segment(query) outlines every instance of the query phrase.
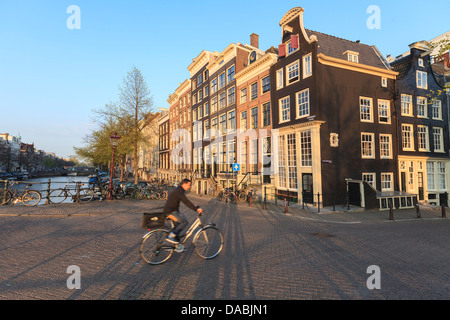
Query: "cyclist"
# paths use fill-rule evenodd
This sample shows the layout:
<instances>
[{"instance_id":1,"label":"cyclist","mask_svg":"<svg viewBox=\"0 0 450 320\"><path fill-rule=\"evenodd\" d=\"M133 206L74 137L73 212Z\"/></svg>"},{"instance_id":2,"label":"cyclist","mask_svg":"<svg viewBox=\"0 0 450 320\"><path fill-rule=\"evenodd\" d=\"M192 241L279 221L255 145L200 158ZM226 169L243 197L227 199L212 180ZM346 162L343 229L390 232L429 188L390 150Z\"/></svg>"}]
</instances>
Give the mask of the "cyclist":
<instances>
[{"instance_id":1,"label":"cyclist","mask_svg":"<svg viewBox=\"0 0 450 320\"><path fill-rule=\"evenodd\" d=\"M165 205L164 210L165 217L173 221L174 223L174 228L168 236L167 240L173 243L178 244L180 240L179 237L180 233L187 227L188 221L184 215L179 210L180 202L183 202L186 206L195 211L199 213L203 212L199 206L196 206L186 197L185 192L191 188L192 182L188 179L184 179L171 193L168 198Z\"/></svg>"}]
</instances>

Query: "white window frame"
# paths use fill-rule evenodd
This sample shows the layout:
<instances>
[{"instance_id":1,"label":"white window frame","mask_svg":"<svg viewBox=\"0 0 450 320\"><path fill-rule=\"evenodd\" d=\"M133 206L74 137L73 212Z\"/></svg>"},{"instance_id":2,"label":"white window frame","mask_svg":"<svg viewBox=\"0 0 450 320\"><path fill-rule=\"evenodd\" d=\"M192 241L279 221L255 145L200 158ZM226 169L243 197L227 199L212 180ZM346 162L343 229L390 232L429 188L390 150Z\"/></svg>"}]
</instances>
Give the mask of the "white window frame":
<instances>
[{"instance_id":1,"label":"white window frame","mask_svg":"<svg viewBox=\"0 0 450 320\"><path fill-rule=\"evenodd\" d=\"M429 144L429 133L428 126L419 125L417 126L418 144L418 148L419 152L428 152L430 151Z\"/></svg>"},{"instance_id":2,"label":"white window frame","mask_svg":"<svg viewBox=\"0 0 450 320\"><path fill-rule=\"evenodd\" d=\"M240 89L240 101L241 105L242 103L246 103L247 101L248 96L247 91L248 91L246 86L245 88Z\"/></svg>"},{"instance_id":3,"label":"white window frame","mask_svg":"<svg viewBox=\"0 0 450 320\"><path fill-rule=\"evenodd\" d=\"M289 95L279 99L278 107L279 105L279 123L283 123L291 121L290 120L290 97ZM283 117L283 112L286 111L287 111L287 116L285 120ZM287 110L283 109L283 106L286 107ZM286 103L283 102L287 99Z\"/></svg>"},{"instance_id":4,"label":"white window frame","mask_svg":"<svg viewBox=\"0 0 450 320\"><path fill-rule=\"evenodd\" d=\"M417 117L420 118L428 118L428 109L427 98L420 96L418 96L416 100L417 108ZM423 113L422 115L422 111L423 109Z\"/></svg>"},{"instance_id":5,"label":"white window frame","mask_svg":"<svg viewBox=\"0 0 450 320\"><path fill-rule=\"evenodd\" d=\"M361 155L362 159L375 159L375 134L373 133L365 132L361 132ZM366 153L369 149L370 150L370 154L366 154ZM366 140L369 136L371 140ZM368 149L367 145L368 146L370 147Z\"/></svg>"},{"instance_id":6,"label":"white window frame","mask_svg":"<svg viewBox=\"0 0 450 320\"><path fill-rule=\"evenodd\" d=\"M389 100L385 100L379 99L378 102L378 122L381 124L391 124L391 115L390 102ZM381 118L385 118L383 117L387 118L387 121L382 121ZM384 111L386 112L386 116L383 116L382 113Z\"/></svg>"},{"instance_id":7,"label":"white window frame","mask_svg":"<svg viewBox=\"0 0 450 320\"><path fill-rule=\"evenodd\" d=\"M404 116L413 116L413 112L412 95L405 94L401 94L401 115Z\"/></svg>"},{"instance_id":8,"label":"white window frame","mask_svg":"<svg viewBox=\"0 0 450 320\"><path fill-rule=\"evenodd\" d=\"M300 64L299 60L297 60L286 66L286 85L290 85L299 81L300 81ZM291 70L289 69L294 66L295 65L297 66L296 70L295 68ZM297 75L292 77L291 76L292 72L293 73ZM295 79L297 76L297 79L296 80L292 80L290 79Z\"/></svg>"},{"instance_id":9,"label":"white window frame","mask_svg":"<svg viewBox=\"0 0 450 320\"><path fill-rule=\"evenodd\" d=\"M360 96L359 98L360 114L360 121L363 122L368 122L373 123L373 100L372 98ZM370 105L363 105L362 101L365 100L370 101ZM369 109L368 112L363 111L363 107L365 107ZM367 118L368 116L368 120Z\"/></svg>"},{"instance_id":10,"label":"white window frame","mask_svg":"<svg viewBox=\"0 0 450 320\"><path fill-rule=\"evenodd\" d=\"M284 70L282 69L278 69L276 73L276 88L279 89L283 88L284 86Z\"/></svg>"},{"instance_id":11,"label":"white window frame","mask_svg":"<svg viewBox=\"0 0 450 320\"><path fill-rule=\"evenodd\" d=\"M228 68L227 67L226 76L226 83L228 84L235 80L234 75L235 77L236 71L235 65L233 65ZM232 74L232 78L230 81L229 76L230 78L229 71L233 68L234 68L233 75Z\"/></svg>"},{"instance_id":12,"label":"white window frame","mask_svg":"<svg viewBox=\"0 0 450 320\"><path fill-rule=\"evenodd\" d=\"M296 93L296 119L307 117L310 115L310 101L309 88L306 89ZM305 106L305 110L307 110L307 112L303 114L300 114L300 107L302 107ZM300 104L300 99L302 99L302 100ZM307 99L304 102L303 99Z\"/></svg>"},{"instance_id":13,"label":"white window frame","mask_svg":"<svg viewBox=\"0 0 450 320\"><path fill-rule=\"evenodd\" d=\"M388 85L388 81L386 77L381 77L381 83L382 87L387 87Z\"/></svg>"},{"instance_id":14,"label":"white window frame","mask_svg":"<svg viewBox=\"0 0 450 320\"><path fill-rule=\"evenodd\" d=\"M362 175L362 180L366 182L370 185L376 190L376 173L371 173L363 172ZM366 179L370 177L372 179Z\"/></svg>"},{"instance_id":15,"label":"white window frame","mask_svg":"<svg viewBox=\"0 0 450 320\"><path fill-rule=\"evenodd\" d=\"M393 173L382 172L381 175L381 191L393 191ZM388 181L384 178L389 177ZM389 185L386 184L389 183Z\"/></svg>"},{"instance_id":16,"label":"white window frame","mask_svg":"<svg viewBox=\"0 0 450 320\"><path fill-rule=\"evenodd\" d=\"M432 119L435 120L442 120L442 104L441 100L434 99L433 101L432 99L432 109L431 111L432 115ZM435 111L437 107L437 109L439 114L438 117L435 117Z\"/></svg>"},{"instance_id":17,"label":"white window frame","mask_svg":"<svg viewBox=\"0 0 450 320\"><path fill-rule=\"evenodd\" d=\"M407 151L415 151L414 146L414 126L411 124L407 124L403 123L402 125L401 123L401 136L402 150ZM409 138L409 142L407 141L406 141L409 145L410 146L405 146L405 139L406 139ZM409 132L409 136L404 136L404 133L408 132ZM410 128L410 130L408 131L404 131L404 128Z\"/></svg>"},{"instance_id":18,"label":"white window frame","mask_svg":"<svg viewBox=\"0 0 450 320\"><path fill-rule=\"evenodd\" d=\"M312 76L312 53L310 53L308 54L303 56L302 60L303 66L303 79Z\"/></svg>"},{"instance_id":19,"label":"white window frame","mask_svg":"<svg viewBox=\"0 0 450 320\"><path fill-rule=\"evenodd\" d=\"M427 80L428 76L427 72L417 70L416 73L416 82L417 88L424 89L428 89L428 82Z\"/></svg>"},{"instance_id":20,"label":"white window frame","mask_svg":"<svg viewBox=\"0 0 450 320\"><path fill-rule=\"evenodd\" d=\"M443 129L442 127L434 127L432 128L433 140L433 144L434 152L444 152Z\"/></svg>"},{"instance_id":21,"label":"white window frame","mask_svg":"<svg viewBox=\"0 0 450 320\"><path fill-rule=\"evenodd\" d=\"M393 159L392 144L392 135L390 134L379 134L380 157L380 159ZM383 155L383 151L387 152L387 155ZM383 139L387 139L387 141L383 141ZM387 145L387 150L386 147L386 143Z\"/></svg>"}]
</instances>

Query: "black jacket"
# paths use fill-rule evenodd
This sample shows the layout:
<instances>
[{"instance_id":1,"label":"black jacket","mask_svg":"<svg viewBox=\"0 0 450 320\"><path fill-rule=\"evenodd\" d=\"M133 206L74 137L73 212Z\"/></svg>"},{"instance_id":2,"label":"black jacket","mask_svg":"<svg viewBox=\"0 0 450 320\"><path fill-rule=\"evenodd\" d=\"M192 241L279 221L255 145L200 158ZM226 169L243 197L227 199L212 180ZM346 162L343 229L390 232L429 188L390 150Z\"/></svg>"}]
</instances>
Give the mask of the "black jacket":
<instances>
[{"instance_id":1,"label":"black jacket","mask_svg":"<svg viewBox=\"0 0 450 320\"><path fill-rule=\"evenodd\" d=\"M167 201L166 202L164 209L164 214L170 214L170 213L175 211L179 211L180 200L182 202L188 207L195 211L196 211L198 207L193 204L190 200L188 200L185 194L185 190L180 186L178 186L170 193Z\"/></svg>"}]
</instances>

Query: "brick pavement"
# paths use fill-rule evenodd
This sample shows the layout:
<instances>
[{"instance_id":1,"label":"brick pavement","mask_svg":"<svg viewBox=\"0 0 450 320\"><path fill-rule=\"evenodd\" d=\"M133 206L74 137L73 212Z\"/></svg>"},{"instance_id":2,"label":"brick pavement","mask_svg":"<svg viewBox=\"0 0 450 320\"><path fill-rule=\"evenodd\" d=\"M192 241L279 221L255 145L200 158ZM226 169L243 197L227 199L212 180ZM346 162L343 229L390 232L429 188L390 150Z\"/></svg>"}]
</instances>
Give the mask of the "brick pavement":
<instances>
[{"instance_id":1,"label":"brick pavement","mask_svg":"<svg viewBox=\"0 0 450 320\"><path fill-rule=\"evenodd\" d=\"M210 198L191 195L192 199L206 209L206 220L215 222L225 235L225 248L217 258L205 262L196 256L189 240L186 252L173 255L169 261L159 266L148 266L139 258L139 243L145 231L140 228L142 213L152 207L162 206L163 202L127 200L78 204L51 205L32 208L0 206L0 299L39 300L138 300L142 299L169 300L254 300L331 299L344 300L353 299L449 299L449 221L441 218L440 210L423 210L421 219L416 218L415 210L395 211L395 222L389 221L389 212L353 212L324 210L319 214L313 209L288 208L288 214L284 214L284 208L270 204L265 211L260 203L251 205L222 203ZM367 267L378 264L381 271L381 289L369 290L366 285ZM66 269L72 265L80 266L81 273L81 289L67 289L66 282L69 276ZM187 216L192 221L195 215L186 209Z\"/></svg>"}]
</instances>

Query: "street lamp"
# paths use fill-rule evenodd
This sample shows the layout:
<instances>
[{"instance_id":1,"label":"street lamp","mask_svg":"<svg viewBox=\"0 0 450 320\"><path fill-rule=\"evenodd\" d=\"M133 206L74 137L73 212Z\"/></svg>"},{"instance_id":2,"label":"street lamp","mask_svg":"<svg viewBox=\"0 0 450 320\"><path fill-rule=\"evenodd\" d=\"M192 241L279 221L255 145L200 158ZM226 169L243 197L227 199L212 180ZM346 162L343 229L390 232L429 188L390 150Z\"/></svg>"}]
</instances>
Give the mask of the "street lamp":
<instances>
[{"instance_id":1,"label":"street lamp","mask_svg":"<svg viewBox=\"0 0 450 320\"><path fill-rule=\"evenodd\" d=\"M112 183L113 177L114 171L113 173L114 165L114 156L115 150L118 145L119 141L121 137L116 134L118 133L114 132L113 135L110 136L110 143L112 150L112 158L110 172L110 178L108 192L107 200L112 200Z\"/></svg>"}]
</instances>

